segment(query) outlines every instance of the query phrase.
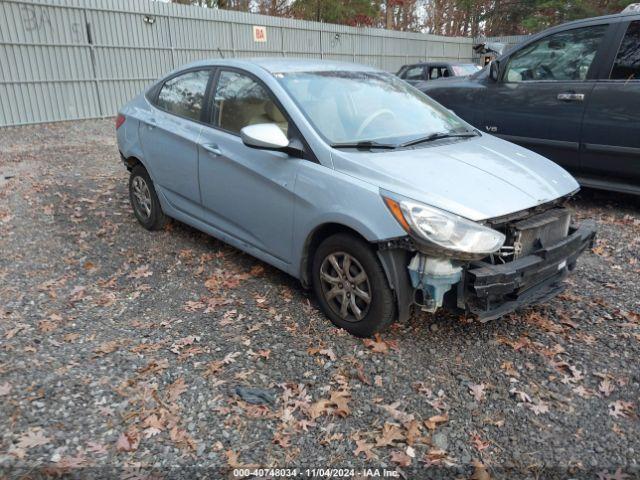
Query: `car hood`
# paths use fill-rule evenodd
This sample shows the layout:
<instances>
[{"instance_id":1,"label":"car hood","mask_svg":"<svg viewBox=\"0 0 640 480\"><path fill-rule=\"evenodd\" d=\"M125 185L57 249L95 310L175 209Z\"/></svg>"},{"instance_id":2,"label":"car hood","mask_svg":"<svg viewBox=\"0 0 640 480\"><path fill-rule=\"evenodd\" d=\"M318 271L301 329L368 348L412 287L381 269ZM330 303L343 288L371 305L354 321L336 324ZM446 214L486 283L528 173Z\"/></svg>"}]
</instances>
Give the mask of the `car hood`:
<instances>
[{"instance_id":1,"label":"car hood","mask_svg":"<svg viewBox=\"0 0 640 480\"><path fill-rule=\"evenodd\" d=\"M332 154L333 165L336 170L405 197L428 204L475 221L497 217L540 205L568 194L579 188L574 178L560 166L533 152L490 135L484 134L478 137L441 141L436 144L423 144L416 148L390 151L356 152L334 150Z\"/></svg>"}]
</instances>

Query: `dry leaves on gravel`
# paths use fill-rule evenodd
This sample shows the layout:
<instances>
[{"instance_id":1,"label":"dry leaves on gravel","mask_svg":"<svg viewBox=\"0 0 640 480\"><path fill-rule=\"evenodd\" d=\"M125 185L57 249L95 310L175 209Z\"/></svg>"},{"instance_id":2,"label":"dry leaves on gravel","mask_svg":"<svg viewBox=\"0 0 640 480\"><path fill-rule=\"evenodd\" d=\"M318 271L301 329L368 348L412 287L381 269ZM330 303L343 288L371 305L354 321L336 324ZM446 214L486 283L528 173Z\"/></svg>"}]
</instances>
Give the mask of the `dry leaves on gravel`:
<instances>
[{"instance_id":1,"label":"dry leaves on gravel","mask_svg":"<svg viewBox=\"0 0 640 480\"><path fill-rule=\"evenodd\" d=\"M28 431L21 435L19 440L16 446L21 449L27 449L43 445L50 443L51 439L43 434L41 430L32 429Z\"/></svg>"},{"instance_id":2,"label":"dry leaves on gravel","mask_svg":"<svg viewBox=\"0 0 640 480\"><path fill-rule=\"evenodd\" d=\"M478 384L470 385L469 388L470 392L476 401L477 402L479 402L483 400L485 396L485 389L486 387L484 383L480 383L482 384Z\"/></svg>"},{"instance_id":3,"label":"dry leaves on gravel","mask_svg":"<svg viewBox=\"0 0 640 480\"><path fill-rule=\"evenodd\" d=\"M397 342L383 339L380 334L375 334L374 339L363 339L363 344L374 353L381 353L385 354L389 352L390 349L397 349Z\"/></svg>"}]
</instances>

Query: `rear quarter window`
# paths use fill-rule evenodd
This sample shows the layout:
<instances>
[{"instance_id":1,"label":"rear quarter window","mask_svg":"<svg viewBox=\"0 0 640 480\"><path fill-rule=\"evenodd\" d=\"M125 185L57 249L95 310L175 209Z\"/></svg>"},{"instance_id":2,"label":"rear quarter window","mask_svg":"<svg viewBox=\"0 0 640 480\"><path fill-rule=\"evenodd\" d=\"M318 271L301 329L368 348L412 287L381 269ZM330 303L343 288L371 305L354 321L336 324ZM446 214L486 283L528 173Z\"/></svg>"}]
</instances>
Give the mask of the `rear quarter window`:
<instances>
[{"instance_id":1,"label":"rear quarter window","mask_svg":"<svg viewBox=\"0 0 640 480\"><path fill-rule=\"evenodd\" d=\"M630 22L626 33L622 41L615 60L613 66L610 76L611 79L630 80L640 80L640 20Z\"/></svg>"},{"instance_id":2,"label":"rear quarter window","mask_svg":"<svg viewBox=\"0 0 640 480\"><path fill-rule=\"evenodd\" d=\"M160 89L156 102L156 106L170 113L194 120L200 120L204 104L205 93L209 78L210 70L198 70L185 73L172 78L166 81Z\"/></svg>"}]
</instances>

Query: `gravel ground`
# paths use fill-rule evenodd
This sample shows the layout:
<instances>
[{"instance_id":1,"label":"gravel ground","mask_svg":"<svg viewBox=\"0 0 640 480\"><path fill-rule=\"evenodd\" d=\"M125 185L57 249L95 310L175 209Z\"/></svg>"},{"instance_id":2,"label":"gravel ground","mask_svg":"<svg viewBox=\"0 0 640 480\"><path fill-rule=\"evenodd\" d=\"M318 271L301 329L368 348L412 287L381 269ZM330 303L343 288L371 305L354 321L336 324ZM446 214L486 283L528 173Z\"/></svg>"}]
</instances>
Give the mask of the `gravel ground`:
<instances>
[{"instance_id":1,"label":"gravel ground","mask_svg":"<svg viewBox=\"0 0 640 480\"><path fill-rule=\"evenodd\" d=\"M127 198L127 173L119 161L111 119L0 130L0 478L35 478L67 475L73 478L227 478L239 467L383 468L407 478L640 478L639 368L640 338L640 201L633 197L589 191L582 192L572 203L578 218L595 218L600 226L597 245L582 257L566 293L549 303L485 324L444 315L416 314L407 324L398 324L377 339L362 341L334 328L315 307L313 297L289 276L189 227L172 221L163 232L149 233L134 220Z\"/></svg>"}]
</instances>

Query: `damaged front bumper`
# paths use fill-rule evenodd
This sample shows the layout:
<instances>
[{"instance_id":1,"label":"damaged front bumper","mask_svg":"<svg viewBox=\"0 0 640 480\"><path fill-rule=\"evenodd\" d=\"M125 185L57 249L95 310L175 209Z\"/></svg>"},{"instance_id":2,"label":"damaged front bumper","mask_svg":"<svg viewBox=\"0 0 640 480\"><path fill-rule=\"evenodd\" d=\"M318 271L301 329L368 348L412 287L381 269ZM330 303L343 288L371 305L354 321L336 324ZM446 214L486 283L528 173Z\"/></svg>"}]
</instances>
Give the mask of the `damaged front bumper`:
<instances>
[{"instance_id":1,"label":"damaged front bumper","mask_svg":"<svg viewBox=\"0 0 640 480\"><path fill-rule=\"evenodd\" d=\"M415 251L408 251L406 244L391 242L381 245L379 255L387 274L391 288L395 291L398 304L398 316L401 321L409 317L411 305L416 303L425 310L432 311L441 306L455 312L472 314L483 321L495 319L526 305L545 301L559 294L564 288L561 282L575 266L577 259L583 251L592 246L596 231L594 222L584 222L580 227L569 229L569 235L551 245L536 250L527 255L506 263L494 264L484 261L472 261L460 265L461 275L451 283L450 288L444 288L444 294L440 299L427 297L438 291L438 278L446 278L421 271L419 276L410 266L416 255ZM416 302L417 297L428 301Z\"/></svg>"},{"instance_id":2,"label":"damaged front bumper","mask_svg":"<svg viewBox=\"0 0 640 480\"><path fill-rule=\"evenodd\" d=\"M592 245L596 231L594 222L585 222L578 228L570 229L568 236L553 245L539 249L530 254L508 263L496 265L480 261L473 262L467 267L462 289L464 308L482 320L489 320L497 318L522 306L547 300L559 294L565 287L560 283L575 267L577 259L581 253Z\"/></svg>"}]
</instances>

